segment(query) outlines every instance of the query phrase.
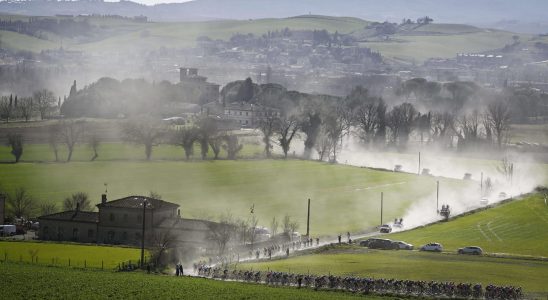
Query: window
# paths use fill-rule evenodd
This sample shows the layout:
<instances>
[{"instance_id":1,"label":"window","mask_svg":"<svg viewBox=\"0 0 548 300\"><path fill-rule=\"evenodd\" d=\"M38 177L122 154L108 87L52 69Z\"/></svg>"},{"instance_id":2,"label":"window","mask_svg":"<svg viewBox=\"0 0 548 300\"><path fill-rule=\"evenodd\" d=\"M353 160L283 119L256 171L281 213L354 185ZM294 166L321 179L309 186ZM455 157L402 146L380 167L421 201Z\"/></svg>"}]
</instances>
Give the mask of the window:
<instances>
[{"instance_id":1,"label":"window","mask_svg":"<svg viewBox=\"0 0 548 300\"><path fill-rule=\"evenodd\" d=\"M136 232L135 235L135 239L136 241L140 241L141 239L141 234L138 232Z\"/></svg>"},{"instance_id":2,"label":"window","mask_svg":"<svg viewBox=\"0 0 548 300\"><path fill-rule=\"evenodd\" d=\"M137 221L138 223L142 223L142 215L140 214L138 215L137 216Z\"/></svg>"},{"instance_id":3,"label":"window","mask_svg":"<svg viewBox=\"0 0 548 300\"><path fill-rule=\"evenodd\" d=\"M123 216L123 221L126 222L127 222L128 218L128 216L129 215L125 214Z\"/></svg>"},{"instance_id":4,"label":"window","mask_svg":"<svg viewBox=\"0 0 548 300\"><path fill-rule=\"evenodd\" d=\"M93 229L89 229L88 232L88 238L93 238L94 236L94 230Z\"/></svg>"},{"instance_id":5,"label":"window","mask_svg":"<svg viewBox=\"0 0 548 300\"><path fill-rule=\"evenodd\" d=\"M44 236L45 235L47 235L49 231L49 230L48 226L44 226L43 229Z\"/></svg>"},{"instance_id":6,"label":"window","mask_svg":"<svg viewBox=\"0 0 548 300\"><path fill-rule=\"evenodd\" d=\"M114 240L115 234L115 232L113 231L109 231L107 237L108 235L108 240L110 241Z\"/></svg>"},{"instance_id":7,"label":"window","mask_svg":"<svg viewBox=\"0 0 548 300\"><path fill-rule=\"evenodd\" d=\"M248 112L246 112L246 116L248 116Z\"/></svg>"},{"instance_id":8,"label":"window","mask_svg":"<svg viewBox=\"0 0 548 300\"><path fill-rule=\"evenodd\" d=\"M115 219L115 217L113 213L110 213L109 219L111 220L109 221L114 221Z\"/></svg>"},{"instance_id":9,"label":"window","mask_svg":"<svg viewBox=\"0 0 548 300\"><path fill-rule=\"evenodd\" d=\"M239 114L242 115L242 114L241 110Z\"/></svg>"},{"instance_id":10,"label":"window","mask_svg":"<svg viewBox=\"0 0 548 300\"><path fill-rule=\"evenodd\" d=\"M122 235L122 240L124 240L124 242L127 238L127 232L123 232Z\"/></svg>"},{"instance_id":11,"label":"window","mask_svg":"<svg viewBox=\"0 0 548 300\"><path fill-rule=\"evenodd\" d=\"M78 238L78 228L73 228L72 238L75 240L79 239Z\"/></svg>"},{"instance_id":12,"label":"window","mask_svg":"<svg viewBox=\"0 0 548 300\"><path fill-rule=\"evenodd\" d=\"M248 120L245 120L245 124L248 124Z\"/></svg>"}]
</instances>

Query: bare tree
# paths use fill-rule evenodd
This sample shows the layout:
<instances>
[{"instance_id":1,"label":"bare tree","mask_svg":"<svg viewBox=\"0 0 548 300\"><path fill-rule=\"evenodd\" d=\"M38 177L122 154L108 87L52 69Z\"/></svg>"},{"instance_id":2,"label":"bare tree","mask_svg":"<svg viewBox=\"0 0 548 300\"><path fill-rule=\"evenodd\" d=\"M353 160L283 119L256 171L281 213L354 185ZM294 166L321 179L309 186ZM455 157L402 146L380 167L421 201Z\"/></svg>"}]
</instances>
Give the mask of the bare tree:
<instances>
[{"instance_id":1,"label":"bare tree","mask_svg":"<svg viewBox=\"0 0 548 300\"><path fill-rule=\"evenodd\" d=\"M181 128L176 131L174 135L174 144L182 146L185 153L186 160L190 159L194 152L194 145L195 141L199 138L199 132L196 127L192 126L193 127L187 127Z\"/></svg>"},{"instance_id":2,"label":"bare tree","mask_svg":"<svg viewBox=\"0 0 548 300\"><path fill-rule=\"evenodd\" d=\"M87 193L81 192L78 192L74 193L70 196L65 198L65 199L63 203L63 209L66 210L74 210L78 209L84 211L91 211L93 208L88 196Z\"/></svg>"},{"instance_id":3,"label":"bare tree","mask_svg":"<svg viewBox=\"0 0 548 300\"><path fill-rule=\"evenodd\" d=\"M155 191L150 191L148 197L151 198L155 199L162 200L162 195Z\"/></svg>"},{"instance_id":4,"label":"bare tree","mask_svg":"<svg viewBox=\"0 0 548 300\"><path fill-rule=\"evenodd\" d=\"M235 160L237 156L238 153L243 149L243 145L238 142L238 137L235 135L227 135L224 137L226 144L222 146L227 152L227 158L231 160Z\"/></svg>"},{"instance_id":5,"label":"bare tree","mask_svg":"<svg viewBox=\"0 0 548 300\"><path fill-rule=\"evenodd\" d=\"M157 121L151 118L144 117L137 119L132 119L123 124L122 131L123 131L125 140L133 143L140 144L145 146L145 151L146 159L150 160L152 152L153 147L159 145L161 141L164 137L166 133L166 129L164 125Z\"/></svg>"},{"instance_id":6,"label":"bare tree","mask_svg":"<svg viewBox=\"0 0 548 300\"><path fill-rule=\"evenodd\" d=\"M56 104L56 99L53 93L54 92L52 92L46 89L45 89L38 91L34 92L33 96L36 107L40 114L41 120L45 120L44 119L47 114L57 103Z\"/></svg>"},{"instance_id":7,"label":"bare tree","mask_svg":"<svg viewBox=\"0 0 548 300\"><path fill-rule=\"evenodd\" d=\"M503 175L504 177L508 182L512 182L514 171L514 164L507 158L509 157L504 157L501 161L500 165L497 166L497 171Z\"/></svg>"},{"instance_id":8,"label":"bare tree","mask_svg":"<svg viewBox=\"0 0 548 300\"><path fill-rule=\"evenodd\" d=\"M319 161L323 161L325 157L329 156L329 150L331 146L331 143L329 139L325 130L324 126L322 124L322 127L317 137L317 140L314 146L314 148L316 151L318 155L318 159Z\"/></svg>"},{"instance_id":9,"label":"bare tree","mask_svg":"<svg viewBox=\"0 0 548 300\"><path fill-rule=\"evenodd\" d=\"M15 107L13 101L13 96L4 96L0 97L0 117L5 119L6 123L8 123L10 119L13 115L15 111Z\"/></svg>"},{"instance_id":10,"label":"bare tree","mask_svg":"<svg viewBox=\"0 0 548 300\"><path fill-rule=\"evenodd\" d=\"M209 139L209 146L210 146L212 150L214 155L214 159L217 160L219 155L222 148L223 142L223 136L219 135L215 135L217 136L211 137Z\"/></svg>"},{"instance_id":11,"label":"bare tree","mask_svg":"<svg viewBox=\"0 0 548 300\"><path fill-rule=\"evenodd\" d=\"M445 146L451 146L451 134L450 134L455 127L455 115L452 113L447 111L445 112L437 112L433 114L432 119L433 136L435 140Z\"/></svg>"},{"instance_id":12,"label":"bare tree","mask_svg":"<svg viewBox=\"0 0 548 300\"><path fill-rule=\"evenodd\" d=\"M25 122L28 122L32 116L34 111L33 97L26 97L24 98L20 98L19 101L18 106L18 110L20 114L25 120Z\"/></svg>"},{"instance_id":13,"label":"bare tree","mask_svg":"<svg viewBox=\"0 0 548 300\"><path fill-rule=\"evenodd\" d=\"M488 105L487 110L488 121L496 136L497 140L498 147L501 148L503 139L504 139L506 134L510 127L510 122L511 116L509 108L506 102L502 100L496 100Z\"/></svg>"},{"instance_id":14,"label":"bare tree","mask_svg":"<svg viewBox=\"0 0 548 300\"><path fill-rule=\"evenodd\" d=\"M15 159L15 163L19 162L20 159L23 153L23 138L21 134L15 133L9 133L7 137L7 145L11 147L11 154L14 155Z\"/></svg>"},{"instance_id":15,"label":"bare tree","mask_svg":"<svg viewBox=\"0 0 548 300\"><path fill-rule=\"evenodd\" d=\"M68 151L67 162L71 161L72 156L76 143L80 141L83 136L85 132L85 121L81 120L62 120L59 124L59 136L60 140L66 145Z\"/></svg>"},{"instance_id":16,"label":"bare tree","mask_svg":"<svg viewBox=\"0 0 548 300\"><path fill-rule=\"evenodd\" d=\"M28 193L25 187L20 187L15 190L14 194L8 195L6 202L9 210L12 215L18 218L29 218L33 216L36 205L36 201Z\"/></svg>"},{"instance_id":17,"label":"bare tree","mask_svg":"<svg viewBox=\"0 0 548 300\"><path fill-rule=\"evenodd\" d=\"M39 209L40 207L40 213L42 216L44 215L48 215L58 212L57 207L55 203L41 203Z\"/></svg>"},{"instance_id":18,"label":"bare tree","mask_svg":"<svg viewBox=\"0 0 548 300\"><path fill-rule=\"evenodd\" d=\"M51 149L53 150L56 163L58 160L58 152L59 148L60 132L60 125L61 124L58 123L51 125L48 128L48 142Z\"/></svg>"},{"instance_id":19,"label":"bare tree","mask_svg":"<svg viewBox=\"0 0 548 300\"><path fill-rule=\"evenodd\" d=\"M206 159L209 148L210 139L217 133L217 126L215 120L211 118L207 117L202 117L196 122L198 130L198 140L200 144L201 148L201 154L202 160Z\"/></svg>"},{"instance_id":20,"label":"bare tree","mask_svg":"<svg viewBox=\"0 0 548 300\"><path fill-rule=\"evenodd\" d=\"M279 119L276 117L272 116L268 116L263 119L259 121L258 129L261 131L263 135L263 139L262 140L265 145L265 149L266 157L269 158L271 157L271 153L272 149L273 148L271 139L279 125Z\"/></svg>"},{"instance_id":21,"label":"bare tree","mask_svg":"<svg viewBox=\"0 0 548 300\"><path fill-rule=\"evenodd\" d=\"M208 223L209 231L209 235L210 239L214 241L217 245L218 250L218 254L221 256L225 254L228 245L231 240L234 236L236 227L233 216L229 213L221 215L219 222L217 223L212 222Z\"/></svg>"},{"instance_id":22,"label":"bare tree","mask_svg":"<svg viewBox=\"0 0 548 300\"><path fill-rule=\"evenodd\" d=\"M254 244L257 233L256 231L259 219L258 221L258 219L255 214L252 214L252 215L249 222L250 230L249 234L251 243L252 246Z\"/></svg>"},{"instance_id":23,"label":"bare tree","mask_svg":"<svg viewBox=\"0 0 548 300\"><path fill-rule=\"evenodd\" d=\"M154 266L163 266L167 265L166 254L173 245L175 238L174 234L172 234L170 230L165 231L155 231L151 237L149 242L152 261L154 261Z\"/></svg>"},{"instance_id":24,"label":"bare tree","mask_svg":"<svg viewBox=\"0 0 548 300\"><path fill-rule=\"evenodd\" d=\"M290 148L291 141L292 141L296 133L299 128L299 122L295 116L290 116L286 117L283 117L279 120L279 124L276 128L277 135L279 136L278 140L281 147L284 153L284 158L287 158L287 154Z\"/></svg>"},{"instance_id":25,"label":"bare tree","mask_svg":"<svg viewBox=\"0 0 548 300\"><path fill-rule=\"evenodd\" d=\"M407 144L409 136L413 129L413 125L415 124L415 119L417 115L417 112L411 103L404 103L393 108L388 115L388 124L391 129L392 133L392 141L400 146L405 147Z\"/></svg>"},{"instance_id":26,"label":"bare tree","mask_svg":"<svg viewBox=\"0 0 548 300\"><path fill-rule=\"evenodd\" d=\"M291 218L287 213L284 217L282 224L283 233L288 235L290 237L292 232L291 231Z\"/></svg>"},{"instance_id":27,"label":"bare tree","mask_svg":"<svg viewBox=\"0 0 548 300\"><path fill-rule=\"evenodd\" d=\"M379 116L379 112L381 112L381 108L385 106L384 101L380 98L373 101L365 102L361 103L356 109L355 114L356 124L360 130L359 135L362 141L367 144L371 143L380 127L382 118Z\"/></svg>"},{"instance_id":28,"label":"bare tree","mask_svg":"<svg viewBox=\"0 0 548 300\"><path fill-rule=\"evenodd\" d=\"M95 161L98 157L98 151L101 142L98 135L94 134L93 134L89 137L88 146L90 147L94 154L92 158L91 157L91 161Z\"/></svg>"},{"instance_id":29,"label":"bare tree","mask_svg":"<svg viewBox=\"0 0 548 300\"><path fill-rule=\"evenodd\" d=\"M271 220L270 227L272 236L274 236L276 235L278 231L279 223L276 218L277 217L273 217L272 222Z\"/></svg>"}]
</instances>

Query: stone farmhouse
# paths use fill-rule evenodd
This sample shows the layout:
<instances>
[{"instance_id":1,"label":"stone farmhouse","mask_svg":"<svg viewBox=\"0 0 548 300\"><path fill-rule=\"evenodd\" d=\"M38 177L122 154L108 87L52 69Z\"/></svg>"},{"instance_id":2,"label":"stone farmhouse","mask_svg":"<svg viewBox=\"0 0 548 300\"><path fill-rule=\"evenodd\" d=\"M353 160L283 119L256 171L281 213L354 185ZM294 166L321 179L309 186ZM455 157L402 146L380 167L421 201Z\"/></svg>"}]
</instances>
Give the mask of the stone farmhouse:
<instances>
[{"instance_id":1,"label":"stone farmhouse","mask_svg":"<svg viewBox=\"0 0 548 300\"><path fill-rule=\"evenodd\" d=\"M258 104L254 104L245 102L235 102L230 104L225 107L224 112L225 118L236 121L241 127L248 128L253 128L257 127L261 120L263 120L269 117L280 117L281 114L279 109L263 106Z\"/></svg>"},{"instance_id":2,"label":"stone farmhouse","mask_svg":"<svg viewBox=\"0 0 548 300\"><path fill-rule=\"evenodd\" d=\"M141 245L144 225L145 245L162 235L170 235L174 246L184 246L188 245L206 250L213 247L213 243L209 238L210 232L218 223L202 220L189 219L181 218L178 204L142 196L131 196L107 202L107 197L103 193L101 201L97 206L99 212L82 211L78 209L38 217L40 225L37 237L42 240L69 241L87 243L110 244Z\"/></svg>"}]
</instances>

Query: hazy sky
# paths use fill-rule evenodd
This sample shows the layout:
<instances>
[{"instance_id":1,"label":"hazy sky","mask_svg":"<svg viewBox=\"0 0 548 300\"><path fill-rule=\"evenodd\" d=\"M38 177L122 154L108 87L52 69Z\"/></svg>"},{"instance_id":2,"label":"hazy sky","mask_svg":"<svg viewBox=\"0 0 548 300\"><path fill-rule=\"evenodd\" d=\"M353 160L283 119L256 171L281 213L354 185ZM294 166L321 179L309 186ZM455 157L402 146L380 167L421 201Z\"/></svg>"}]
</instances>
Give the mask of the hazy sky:
<instances>
[{"instance_id":1,"label":"hazy sky","mask_svg":"<svg viewBox=\"0 0 548 300\"><path fill-rule=\"evenodd\" d=\"M152 5L162 3L178 3L191 1L193 0L130 0L133 2L139 3L147 5ZM118 2L118 0L106 0L104 1L111 2Z\"/></svg>"}]
</instances>

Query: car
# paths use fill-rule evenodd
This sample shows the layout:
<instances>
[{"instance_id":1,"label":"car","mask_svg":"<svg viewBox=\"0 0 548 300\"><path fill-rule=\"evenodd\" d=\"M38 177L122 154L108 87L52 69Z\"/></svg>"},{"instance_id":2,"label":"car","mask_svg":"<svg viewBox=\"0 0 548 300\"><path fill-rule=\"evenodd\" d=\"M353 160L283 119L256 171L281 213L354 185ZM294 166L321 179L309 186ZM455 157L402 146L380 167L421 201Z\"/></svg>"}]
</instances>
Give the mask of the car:
<instances>
[{"instance_id":1,"label":"car","mask_svg":"<svg viewBox=\"0 0 548 300\"><path fill-rule=\"evenodd\" d=\"M414 248L415 247L411 244L401 241L395 241L394 244L396 245L397 249L406 250L413 250Z\"/></svg>"},{"instance_id":2,"label":"car","mask_svg":"<svg viewBox=\"0 0 548 300\"><path fill-rule=\"evenodd\" d=\"M479 255L483 254L483 249L477 246L466 246L468 247L459 248L457 252L459 253L457 254L468 254Z\"/></svg>"},{"instance_id":3,"label":"car","mask_svg":"<svg viewBox=\"0 0 548 300\"><path fill-rule=\"evenodd\" d=\"M371 238L366 240L360 241L359 245L363 247L367 247L369 243L373 240L375 240Z\"/></svg>"},{"instance_id":4,"label":"car","mask_svg":"<svg viewBox=\"0 0 548 300\"><path fill-rule=\"evenodd\" d=\"M443 250L443 246L441 244L437 243L429 243L425 245L423 245L420 249L420 251L425 251L440 252Z\"/></svg>"},{"instance_id":5,"label":"car","mask_svg":"<svg viewBox=\"0 0 548 300\"><path fill-rule=\"evenodd\" d=\"M507 194L504 192L500 192L498 196L499 199L504 199L508 198Z\"/></svg>"},{"instance_id":6,"label":"car","mask_svg":"<svg viewBox=\"0 0 548 300\"><path fill-rule=\"evenodd\" d=\"M387 224L383 224L379 229L381 233L390 233L392 231L392 227L391 226Z\"/></svg>"},{"instance_id":7,"label":"car","mask_svg":"<svg viewBox=\"0 0 548 300\"><path fill-rule=\"evenodd\" d=\"M388 239L372 239L369 242L367 247L371 249L378 249L389 250L396 249L397 245L393 243L394 242Z\"/></svg>"},{"instance_id":8,"label":"car","mask_svg":"<svg viewBox=\"0 0 548 300\"><path fill-rule=\"evenodd\" d=\"M487 205L489 202L487 197L482 197L480 200L480 205Z\"/></svg>"}]
</instances>

